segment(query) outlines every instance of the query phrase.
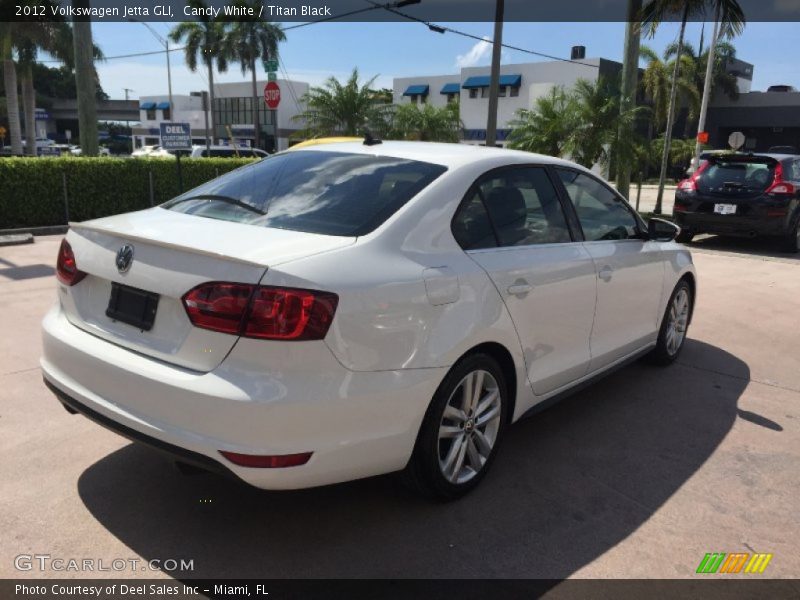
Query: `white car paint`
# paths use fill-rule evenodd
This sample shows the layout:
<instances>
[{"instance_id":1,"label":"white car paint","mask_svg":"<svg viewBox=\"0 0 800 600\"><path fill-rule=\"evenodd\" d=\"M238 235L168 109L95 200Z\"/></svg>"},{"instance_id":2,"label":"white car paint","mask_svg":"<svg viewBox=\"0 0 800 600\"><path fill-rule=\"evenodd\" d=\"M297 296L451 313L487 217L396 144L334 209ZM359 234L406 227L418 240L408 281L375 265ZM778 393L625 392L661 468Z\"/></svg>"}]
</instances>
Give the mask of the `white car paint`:
<instances>
[{"instance_id":1,"label":"white car paint","mask_svg":"<svg viewBox=\"0 0 800 600\"><path fill-rule=\"evenodd\" d=\"M569 162L528 153L453 144L387 142L373 147L350 142L308 147L307 152L339 152L413 159L445 166L448 170L370 233L356 238L313 234L235 223L178 213L160 207L73 225L67 235L79 267L89 275L73 287L58 285L58 302L43 320L43 375L52 386L99 414L132 430L219 461L247 483L269 489L308 487L396 471L406 466L430 400L452 365L477 345L488 343L503 347L512 358L516 381L513 420L540 403L654 346L668 297L681 277L694 274L690 253L677 243L640 240L562 243L463 251L451 233L451 220L470 186L484 172L508 165L559 165L586 171ZM324 340L295 342L249 339L193 327L179 300L192 287L206 281L230 281L323 290L339 294L334 320ZM104 316L112 281L160 293L158 313L153 329L145 333ZM314 452L307 465L275 469L239 467L222 459L219 450L262 455ZM124 242L135 246L134 262L127 273L118 273L113 257Z\"/></svg>"}]
</instances>

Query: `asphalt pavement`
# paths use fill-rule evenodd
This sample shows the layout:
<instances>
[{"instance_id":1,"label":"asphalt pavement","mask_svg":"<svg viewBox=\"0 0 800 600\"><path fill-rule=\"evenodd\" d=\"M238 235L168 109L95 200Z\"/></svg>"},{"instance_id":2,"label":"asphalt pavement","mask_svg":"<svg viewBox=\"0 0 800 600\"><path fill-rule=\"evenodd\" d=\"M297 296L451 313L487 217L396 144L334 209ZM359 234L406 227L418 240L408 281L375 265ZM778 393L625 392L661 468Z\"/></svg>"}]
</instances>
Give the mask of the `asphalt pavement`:
<instances>
[{"instance_id":1,"label":"asphalt pavement","mask_svg":"<svg viewBox=\"0 0 800 600\"><path fill-rule=\"evenodd\" d=\"M38 364L41 348L38 323L55 298L53 267L60 237L43 237L31 245L0 248L0 476L3 492L0 496L0 577L152 577L153 573L18 571L14 559L22 554L101 559L191 559L194 569L156 575L160 577L333 577L690 578L707 552L766 552L774 555L762 578L800 576L800 400L800 260L751 241L729 242L707 237L692 245L699 278L698 302L685 349L677 364L665 369L636 363L510 429L492 471L475 492L454 504L436 504L417 498L386 477L297 492L264 492L212 475L183 476L157 452L135 445L79 416L69 415L43 385Z\"/></svg>"}]
</instances>

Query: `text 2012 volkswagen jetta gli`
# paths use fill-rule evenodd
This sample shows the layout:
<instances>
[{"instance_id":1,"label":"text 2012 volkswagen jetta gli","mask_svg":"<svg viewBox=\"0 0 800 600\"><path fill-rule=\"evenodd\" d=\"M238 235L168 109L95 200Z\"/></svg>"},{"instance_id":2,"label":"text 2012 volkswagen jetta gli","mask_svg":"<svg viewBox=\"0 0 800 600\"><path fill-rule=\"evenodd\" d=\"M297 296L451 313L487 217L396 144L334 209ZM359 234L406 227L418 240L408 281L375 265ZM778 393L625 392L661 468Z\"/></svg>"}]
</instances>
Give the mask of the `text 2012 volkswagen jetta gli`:
<instances>
[{"instance_id":1,"label":"text 2012 volkswagen jetta gli","mask_svg":"<svg viewBox=\"0 0 800 600\"><path fill-rule=\"evenodd\" d=\"M614 190L583 168L569 162L528 153L452 144L393 142L369 145L348 141L288 151L217 178L156 208L72 225L58 255L58 301L43 321L44 352L41 364L46 382L65 405L124 435L175 454L182 461L232 473L248 483L266 489L301 488L404 470L406 479L432 495L453 499L474 487L488 471L506 426L534 407L647 352L660 363L672 362L682 347L695 296L695 274L689 252L673 241L679 230L667 222L652 220L648 227Z\"/></svg>"}]
</instances>

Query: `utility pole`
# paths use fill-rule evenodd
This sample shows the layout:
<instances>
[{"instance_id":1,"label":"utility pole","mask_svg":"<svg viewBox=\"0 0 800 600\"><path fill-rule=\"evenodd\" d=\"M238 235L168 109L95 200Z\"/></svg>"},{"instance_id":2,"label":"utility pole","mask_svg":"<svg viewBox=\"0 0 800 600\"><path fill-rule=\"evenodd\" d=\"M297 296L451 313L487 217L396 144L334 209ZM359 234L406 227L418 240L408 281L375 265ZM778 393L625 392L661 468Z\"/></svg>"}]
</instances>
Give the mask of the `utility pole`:
<instances>
[{"instance_id":1,"label":"utility pole","mask_svg":"<svg viewBox=\"0 0 800 600\"><path fill-rule=\"evenodd\" d=\"M126 131L130 132L131 142L131 152L135 151L135 145L133 136L129 126L129 122L126 118L125 122L126 124ZM125 98L126 102L129 101L129 92L136 91L130 88L129 88L123 88L125 94Z\"/></svg>"},{"instance_id":2,"label":"utility pole","mask_svg":"<svg viewBox=\"0 0 800 600\"><path fill-rule=\"evenodd\" d=\"M137 22L145 26L157 40L165 48L168 82L168 93L171 115L174 115L175 108L173 100L171 77L170 55L169 40L161 35L151 26L147 23L134 18L127 19L132 22ZM169 119L174 121L174 118Z\"/></svg>"},{"instance_id":3,"label":"utility pole","mask_svg":"<svg viewBox=\"0 0 800 600\"><path fill-rule=\"evenodd\" d=\"M642 0L628 0L626 31L624 45L620 97L620 114L624 115L636 106L636 96L638 84L638 69L640 46L640 35L641 31L640 14L642 6ZM625 160L620 160L619 151L616 158L617 182L617 191L627 199L630 192L631 164ZM621 122L618 129L618 147L629 149L632 143L633 128L631 124Z\"/></svg>"},{"instance_id":4,"label":"utility pole","mask_svg":"<svg viewBox=\"0 0 800 600\"><path fill-rule=\"evenodd\" d=\"M713 71L715 59L715 53L720 27L719 25L721 8L721 3L717 1L716 5L715 18L711 40L709 48L706 69L703 92L698 124L698 134L696 138L695 157L692 166L695 170L699 165L699 160L702 144L700 140L700 133L705 130L707 111L713 84Z\"/></svg>"},{"instance_id":5,"label":"utility pole","mask_svg":"<svg viewBox=\"0 0 800 600\"><path fill-rule=\"evenodd\" d=\"M502 43L502 35L504 12L504 0L496 0L496 8L493 45L487 122L486 135L486 146L492 147L496 146L497 128L498 96L499 88L500 66Z\"/></svg>"}]
</instances>

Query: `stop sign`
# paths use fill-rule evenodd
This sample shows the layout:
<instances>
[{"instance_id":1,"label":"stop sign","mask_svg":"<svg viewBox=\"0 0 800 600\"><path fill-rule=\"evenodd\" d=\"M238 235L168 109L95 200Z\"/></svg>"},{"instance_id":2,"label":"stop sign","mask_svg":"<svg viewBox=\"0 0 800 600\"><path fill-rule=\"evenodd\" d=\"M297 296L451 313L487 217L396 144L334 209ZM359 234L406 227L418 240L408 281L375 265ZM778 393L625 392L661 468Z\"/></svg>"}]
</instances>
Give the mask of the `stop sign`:
<instances>
[{"instance_id":1,"label":"stop sign","mask_svg":"<svg viewBox=\"0 0 800 600\"><path fill-rule=\"evenodd\" d=\"M280 88L276 82L270 81L265 85L264 92L264 96L265 102L269 109L276 110L280 102L281 96Z\"/></svg>"}]
</instances>

